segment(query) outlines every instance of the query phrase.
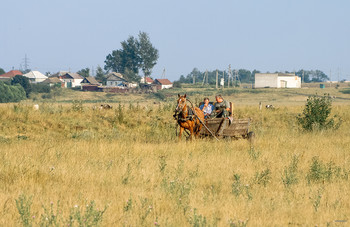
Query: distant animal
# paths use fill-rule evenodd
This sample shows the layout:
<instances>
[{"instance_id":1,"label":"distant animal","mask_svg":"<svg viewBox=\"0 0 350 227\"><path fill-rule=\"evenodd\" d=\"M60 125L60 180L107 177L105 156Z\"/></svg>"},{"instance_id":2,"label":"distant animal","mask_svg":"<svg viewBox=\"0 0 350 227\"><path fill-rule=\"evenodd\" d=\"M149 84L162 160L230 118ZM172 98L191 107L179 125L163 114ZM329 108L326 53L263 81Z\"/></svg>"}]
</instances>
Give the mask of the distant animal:
<instances>
[{"instance_id":1,"label":"distant animal","mask_svg":"<svg viewBox=\"0 0 350 227\"><path fill-rule=\"evenodd\" d=\"M174 116L177 117L177 123L178 123L180 127L179 140L181 140L182 132L186 129L190 131L190 138L192 141L193 137L193 136L198 137L200 132L202 128L202 124L198 118L200 118L203 122L204 120L204 114L198 107L194 107L194 109L191 108L187 106L186 94L182 96L178 93L177 107L176 107Z\"/></svg>"},{"instance_id":2,"label":"distant animal","mask_svg":"<svg viewBox=\"0 0 350 227\"><path fill-rule=\"evenodd\" d=\"M111 108L113 107L108 104L100 104L102 105L98 108L103 109L113 109Z\"/></svg>"},{"instance_id":3,"label":"distant animal","mask_svg":"<svg viewBox=\"0 0 350 227\"><path fill-rule=\"evenodd\" d=\"M265 106L267 110L268 109L275 109L275 107L273 105L269 104Z\"/></svg>"}]
</instances>

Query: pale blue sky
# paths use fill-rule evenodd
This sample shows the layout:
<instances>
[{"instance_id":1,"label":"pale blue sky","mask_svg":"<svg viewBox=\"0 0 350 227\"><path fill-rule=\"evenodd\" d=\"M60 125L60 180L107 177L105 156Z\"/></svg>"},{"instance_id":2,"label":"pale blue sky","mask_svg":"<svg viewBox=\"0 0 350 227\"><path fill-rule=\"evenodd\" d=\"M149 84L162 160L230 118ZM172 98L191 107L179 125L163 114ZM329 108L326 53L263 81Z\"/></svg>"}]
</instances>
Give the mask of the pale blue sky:
<instances>
[{"instance_id":1,"label":"pale blue sky","mask_svg":"<svg viewBox=\"0 0 350 227\"><path fill-rule=\"evenodd\" d=\"M339 71L340 79L350 79L350 1L344 0L327 1L323 0L216 0L179 0L175 1L159 0L136 0L132 1L104 0L7 0L0 2L0 67L7 71L20 66L26 53L30 61L29 65L31 69L43 72L65 70L77 71L86 67L104 66L105 57L113 50L120 48L120 42L127 39L129 35L137 36L140 30L148 33L152 42L159 51L160 57L153 71L153 77L160 78L164 67L169 80L177 80L182 74L186 75L195 67L202 71L206 70L225 69L231 64L232 69L246 68L250 70L257 69L263 71L291 71L301 69L321 69L328 75L332 69L332 80L336 80Z\"/></svg>"}]
</instances>

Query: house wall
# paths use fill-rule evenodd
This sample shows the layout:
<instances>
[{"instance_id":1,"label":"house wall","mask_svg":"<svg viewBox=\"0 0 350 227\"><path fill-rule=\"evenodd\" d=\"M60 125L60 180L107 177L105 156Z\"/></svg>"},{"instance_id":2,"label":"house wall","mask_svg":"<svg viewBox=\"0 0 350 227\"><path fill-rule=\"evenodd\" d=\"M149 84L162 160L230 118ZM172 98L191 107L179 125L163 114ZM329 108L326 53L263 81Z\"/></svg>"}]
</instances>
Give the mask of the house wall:
<instances>
[{"instance_id":1,"label":"house wall","mask_svg":"<svg viewBox=\"0 0 350 227\"><path fill-rule=\"evenodd\" d=\"M38 83L40 83L47 79L48 78L36 78L35 82Z\"/></svg>"},{"instance_id":2,"label":"house wall","mask_svg":"<svg viewBox=\"0 0 350 227\"><path fill-rule=\"evenodd\" d=\"M114 81L110 80L112 81L107 80L106 85L108 87L118 87L123 86L122 82L124 81L116 81L112 80Z\"/></svg>"},{"instance_id":3,"label":"house wall","mask_svg":"<svg viewBox=\"0 0 350 227\"><path fill-rule=\"evenodd\" d=\"M285 81L286 85L286 88L301 88L301 78L297 76L279 76L277 79L277 87L280 88L283 83L280 81Z\"/></svg>"},{"instance_id":4,"label":"house wall","mask_svg":"<svg viewBox=\"0 0 350 227\"><path fill-rule=\"evenodd\" d=\"M72 84L72 88L75 87L80 87L81 85L81 81L82 83L83 79L65 79L67 78L63 79L64 83L64 87L68 87L68 83L71 82Z\"/></svg>"},{"instance_id":5,"label":"house wall","mask_svg":"<svg viewBox=\"0 0 350 227\"><path fill-rule=\"evenodd\" d=\"M278 74L270 74L269 74L259 73L255 74L255 88L259 88L270 87L274 88L278 87L278 82L277 77L278 79Z\"/></svg>"},{"instance_id":6,"label":"house wall","mask_svg":"<svg viewBox=\"0 0 350 227\"><path fill-rule=\"evenodd\" d=\"M83 79L74 79L72 85L72 87L80 87L81 85L81 81L82 83Z\"/></svg>"},{"instance_id":7,"label":"house wall","mask_svg":"<svg viewBox=\"0 0 350 227\"><path fill-rule=\"evenodd\" d=\"M169 85L161 85L161 89L167 89L173 87L173 85L171 84Z\"/></svg>"},{"instance_id":8,"label":"house wall","mask_svg":"<svg viewBox=\"0 0 350 227\"><path fill-rule=\"evenodd\" d=\"M255 88L262 88L266 87L277 88L300 88L301 86L301 78L297 76L280 76L279 77L277 73L274 74L270 74L259 73L255 74Z\"/></svg>"}]
</instances>

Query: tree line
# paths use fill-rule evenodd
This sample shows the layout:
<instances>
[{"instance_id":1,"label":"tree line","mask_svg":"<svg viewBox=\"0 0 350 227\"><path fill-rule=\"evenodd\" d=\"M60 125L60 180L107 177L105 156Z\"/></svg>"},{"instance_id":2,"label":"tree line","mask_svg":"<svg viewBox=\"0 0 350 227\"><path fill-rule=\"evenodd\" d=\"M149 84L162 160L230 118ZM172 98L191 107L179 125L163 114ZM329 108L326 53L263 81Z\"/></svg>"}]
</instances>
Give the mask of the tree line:
<instances>
[{"instance_id":1,"label":"tree line","mask_svg":"<svg viewBox=\"0 0 350 227\"><path fill-rule=\"evenodd\" d=\"M217 70L209 71L201 71L197 68L195 68L185 76L182 74L177 82L182 83L193 83L195 80L195 83L203 83L204 77L208 76L208 80L206 77L204 83L208 82L211 86L216 84L216 76ZM329 78L325 73L320 70L305 70L301 69L301 70L295 72L296 75L302 78L302 83L319 82L323 82L329 79ZM261 73L261 71L255 69L251 71L246 69L240 69L238 70L231 70L232 77L236 77L242 83L254 83L255 79L255 73ZM218 70L218 76L219 80L224 77L226 84L228 80L228 71L224 70ZM293 73L286 71L282 73ZM277 73L279 72L274 72Z\"/></svg>"}]
</instances>

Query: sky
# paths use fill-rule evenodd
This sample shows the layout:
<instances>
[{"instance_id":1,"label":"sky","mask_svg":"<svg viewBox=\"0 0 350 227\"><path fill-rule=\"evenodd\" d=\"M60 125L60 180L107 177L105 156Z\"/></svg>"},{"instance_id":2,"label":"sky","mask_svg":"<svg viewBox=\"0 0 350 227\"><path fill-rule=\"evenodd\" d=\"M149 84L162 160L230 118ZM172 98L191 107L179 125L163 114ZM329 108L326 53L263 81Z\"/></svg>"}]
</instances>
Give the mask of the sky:
<instances>
[{"instance_id":1,"label":"sky","mask_svg":"<svg viewBox=\"0 0 350 227\"><path fill-rule=\"evenodd\" d=\"M0 67L7 71L14 69L24 68L24 59L27 55L29 68L43 73L69 70L75 72L87 67L96 69L98 65L103 67L107 55L121 47L120 43L130 36L137 36L140 31L148 33L152 43L159 51L158 63L153 69L152 78L160 78L165 68L165 76L172 81L177 80L182 75L188 75L196 66L200 71L211 70L227 70L230 63L232 69L259 70L263 72L306 70L322 70L333 80L350 79L350 0L229 0L179 0L175 1L163 0L52 0L2 0L0 4L1 17L0 22Z\"/></svg>"}]
</instances>

